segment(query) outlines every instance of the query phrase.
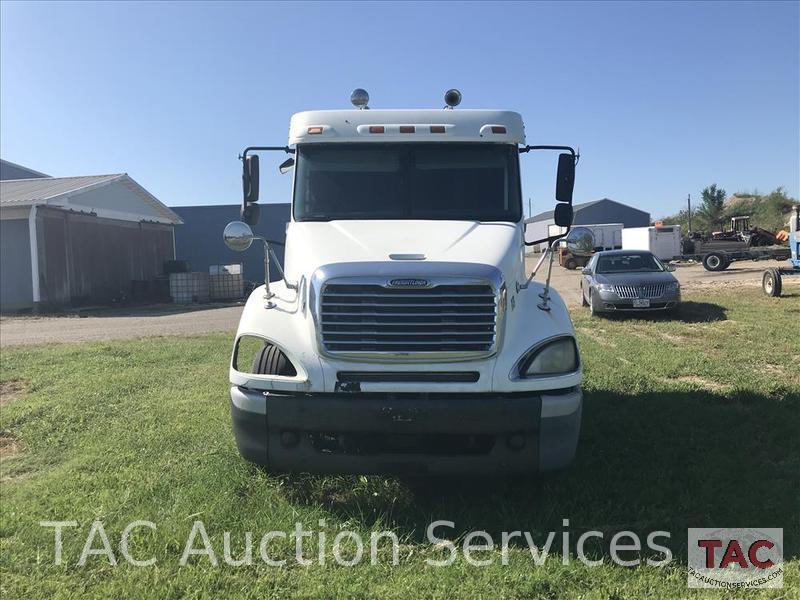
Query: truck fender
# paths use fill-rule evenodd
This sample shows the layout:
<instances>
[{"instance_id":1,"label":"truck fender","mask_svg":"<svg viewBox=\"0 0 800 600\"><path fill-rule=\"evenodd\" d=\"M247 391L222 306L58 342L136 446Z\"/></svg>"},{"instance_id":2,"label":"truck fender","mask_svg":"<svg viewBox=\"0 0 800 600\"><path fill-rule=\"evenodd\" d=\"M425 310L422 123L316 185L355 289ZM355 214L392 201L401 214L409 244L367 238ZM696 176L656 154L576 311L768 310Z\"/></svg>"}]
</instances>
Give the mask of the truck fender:
<instances>
[{"instance_id":1,"label":"truck fender","mask_svg":"<svg viewBox=\"0 0 800 600\"><path fill-rule=\"evenodd\" d=\"M550 288L549 310L541 310L538 305L543 302L540 295L544 290L544 285L534 281L525 289L509 295L502 342L502 349L496 358L493 376L493 390L499 392L508 392L519 391L520 378L516 370L519 362L532 349L544 341L566 336L575 338L575 331L566 306L559 294ZM526 388L532 390L546 390L563 389L580 385L582 377L582 367L579 360L578 369L572 373L562 375L537 377L526 381Z\"/></svg>"},{"instance_id":2,"label":"truck fender","mask_svg":"<svg viewBox=\"0 0 800 600\"><path fill-rule=\"evenodd\" d=\"M251 293L244 307L232 350L230 366L230 382L235 385L261 390L305 391L317 386L324 387L324 374L315 348L311 318L304 298L308 291L304 279L300 282L297 290L288 289L283 280L270 283L272 308L266 308L268 300L265 296L265 286L258 287ZM298 374L292 377L252 374L236 370L234 362L237 345L243 336L254 336L279 347L295 367Z\"/></svg>"}]
</instances>

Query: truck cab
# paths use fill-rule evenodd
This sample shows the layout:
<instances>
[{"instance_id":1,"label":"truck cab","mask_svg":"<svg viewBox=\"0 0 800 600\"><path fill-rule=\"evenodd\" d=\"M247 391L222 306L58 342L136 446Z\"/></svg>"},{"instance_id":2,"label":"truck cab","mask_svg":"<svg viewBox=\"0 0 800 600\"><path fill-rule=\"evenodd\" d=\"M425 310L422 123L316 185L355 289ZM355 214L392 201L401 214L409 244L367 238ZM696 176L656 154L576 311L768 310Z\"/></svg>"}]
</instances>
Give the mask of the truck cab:
<instances>
[{"instance_id":1,"label":"truck cab","mask_svg":"<svg viewBox=\"0 0 800 600\"><path fill-rule=\"evenodd\" d=\"M249 148L244 153L243 222L229 223L224 236L231 249L246 250L255 239L263 243L267 280L248 297L236 335L230 367L230 404L236 443L243 458L274 470L339 473L511 473L544 471L566 467L574 457L580 427L582 369L573 326L561 296L526 273L526 245L520 177L520 156L530 150L567 149L559 158L556 198L562 226L571 223L571 198L576 156L570 147L526 146L523 122L519 113L502 110L455 110L456 99L451 89L444 109L370 110L357 89L351 109L300 112L291 118L288 146ZM293 172L292 212L286 231L285 260L278 277L270 280L269 243L254 236L250 227L258 219L258 153L271 150L290 153L280 170Z\"/></svg>"}]
</instances>

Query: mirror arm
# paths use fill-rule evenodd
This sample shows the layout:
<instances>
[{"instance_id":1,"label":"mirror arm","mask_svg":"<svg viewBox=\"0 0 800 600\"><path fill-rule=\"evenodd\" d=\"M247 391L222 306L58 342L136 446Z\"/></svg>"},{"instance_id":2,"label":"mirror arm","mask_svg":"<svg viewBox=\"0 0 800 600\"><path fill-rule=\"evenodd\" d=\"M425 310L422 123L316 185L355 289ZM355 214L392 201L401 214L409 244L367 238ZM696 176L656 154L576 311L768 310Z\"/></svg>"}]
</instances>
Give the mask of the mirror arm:
<instances>
[{"instance_id":1,"label":"mirror arm","mask_svg":"<svg viewBox=\"0 0 800 600\"><path fill-rule=\"evenodd\" d=\"M288 146L252 146L245 148L238 158L243 161L247 157L248 153L256 151L283 151L289 154L294 154L296 151Z\"/></svg>"},{"instance_id":2,"label":"mirror arm","mask_svg":"<svg viewBox=\"0 0 800 600\"><path fill-rule=\"evenodd\" d=\"M528 145L519 148L519 154L527 153L533 150L549 150L568 151L573 157L577 166L580 158L580 153L571 147L570 146L548 145Z\"/></svg>"},{"instance_id":3,"label":"mirror arm","mask_svg":"<svg viewBox=\"0 0 800 600\"><path fill-rule=\"evenodd\" d=\"M294 284L287 281L282 267L274 251L269 243L276 243L261 237L254 237L253 240L259 240L263 243L264 249L265 292L264 298L267 302L265 308L270 309L276 306L271 299L276 295L270 291L270 257L273 260L287 288L296 291L298 288L298 284Z\"/></svg>"},{"instance_id":4,"label":"mirror arm","mask_svg":"<svg viewBox=\"0 0 800 600\"><path fill-rule=\"evenodd\" d=\"M523 241L524 245L529 246L533 246L542 243L547 242L548 245L555 241L567 236L570 231L571 231L572 225L566 226L566 231L562 234L557 235L544 238L530 242Z\"/></svg>"},{"instance_id":5,"label":"mirror arm","mask_svg":"<svg viewBox=\"0 0 800 600\"><path fill-rule=\"evenodd\" d=\"M288 154L295 154L296 150L286 146L249 146L244 149L238 158L243 162L243 183L244 191L242 203L242 216L243 220L250 220L245 215L249 205L257 203L258 195L256 191L256 200L251 203L248 202L248 190L250 185L247 164L248 153L259 151L282 151ZM250 224L255 225L258 220L257 216Z\"/></svg>"},{"instance_id":6,"label":"mirror arm","mask_svg":"<svg viewBox=\"0 0 800 600\"><path fill-rule=\"evenodd\" d=\"M556 245L558 241L567 236L573 226L569 225L563 234L546 238L529 243L525 241L525 245L533 245L545 242L547 242L548 248L539 260L532 272L524 284L517 283L516 287L517 291L524 290L528 288L548 254L551 254L551 259L550 268L552 268L552 257L553 249ZM549 289L549 272L548 274L548 287ZM544 292L547 293L548 289Z\"/></svg>"},{"instance_id":7,"label":"mirror arm","mask_svg":"<svg viewBox=\"0 0 800 600\"><path fill-rule=\"evenodd\" d=\"M571 223L563 233L531 242L527 242L523 240L524 246L532 246L546 242L548 246L546 251L541 258L524 284L517 283L517 291L523 290L528 288L545 259L549 256L548 274L544 290L540 295L542 302L536 306L541 310L549 312L549 294L550 282L554 253L554 249L559 241L568 235L572 227ZM518 149L520 154L529 152L533 150L546 150L567 151L572 155L575 165L578 164L581 154L570 146L550 145L527 145Z\"/></svg>"},{"instance_id":8,"label":"mirror arm","mask_svg":"<svg viewBox=\"0 0 800 600\"><path fill-rule=\"evenodd\" d=\"M519 148L519 154L527 153L533 150L548 150L567 151L572 155L576 165L578 164L581 154L571 147L570 146L548 145L526 145L526 146ZM523 242L527 246L531 246L545 242L549 245L554 241L567 235L571 228L571 224L567 229L565 233L557 236L552 236L531 242Z\"/></svg>"},{"instance_id":9,"label":"mirror arm","mask_svg":"<svg viewBox=\"0 0 800 600\"><path fill-rule=\"evenodd\" d=\"M267 251L272 258L287 288L293 290L297 290L299 285L288 282L286 279L285 273L274 251L270 245L270 241L261 238L265 246Z\"/></svg>"}]
</instances>

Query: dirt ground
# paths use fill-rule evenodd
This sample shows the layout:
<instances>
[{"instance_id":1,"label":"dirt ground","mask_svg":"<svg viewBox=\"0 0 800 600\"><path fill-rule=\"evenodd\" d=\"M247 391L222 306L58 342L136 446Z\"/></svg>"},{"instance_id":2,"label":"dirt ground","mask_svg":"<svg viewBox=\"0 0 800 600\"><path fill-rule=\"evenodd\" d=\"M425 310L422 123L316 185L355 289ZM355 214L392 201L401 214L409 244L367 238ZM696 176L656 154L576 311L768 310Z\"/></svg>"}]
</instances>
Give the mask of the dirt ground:
<instances>
[{"instance_id":1,"label":"dirt ground","mask_svg":"<svg viewBox=\"0 0 800 600\"><path fill-rule=\"evenodd\" d=\"M235 332L241 312L242 306L207 307L178 307L169 306L118 310L99 310L79 316L35 317L5 317L0 320L0 343L1 347L52 343L75 342L177 335L195 335L214 332ZM734 263L728 270L720 272L708 272L699 265L679 266L675 273L685 291L713 288L735 288L741 286L760 286L763 271L767 268L784 264L772 261ZM580 305L579 282L581 275L579 270L569 271L554 264L551 283L569 305ZM543 267L535 279L544 281L547 267ZM528 271L534 267L535 259L528 259ZM787 279L786 286L798 287Z\"/></svg>"}]
</instances>

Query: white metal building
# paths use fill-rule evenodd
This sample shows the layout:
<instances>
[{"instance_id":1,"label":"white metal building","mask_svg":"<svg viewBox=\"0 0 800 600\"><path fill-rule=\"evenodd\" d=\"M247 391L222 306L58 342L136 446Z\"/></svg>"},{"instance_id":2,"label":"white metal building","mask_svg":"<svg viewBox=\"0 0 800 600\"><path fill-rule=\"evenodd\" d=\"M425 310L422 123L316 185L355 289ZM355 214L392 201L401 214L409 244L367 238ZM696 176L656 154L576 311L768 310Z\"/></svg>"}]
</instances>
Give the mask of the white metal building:
<instances>
[{"instance_id":1,"label":"white metal building","mask_svg":"<svg viewBox=\"0 0 800 600\"><path fill-rule=\"evenodd\" d=\"M5 312L31 308L37 305L52 306L108 302L127 297L133 280L149 280L162 273L164 260L174 259L174 225L182 223L178 216L126 174L72 177L49 177L27 169L35 175L29 178L11 178L0 182L0 310ZM16 175L23 166L4 163L4 174Z\"/></svg>"}]
</instances>

